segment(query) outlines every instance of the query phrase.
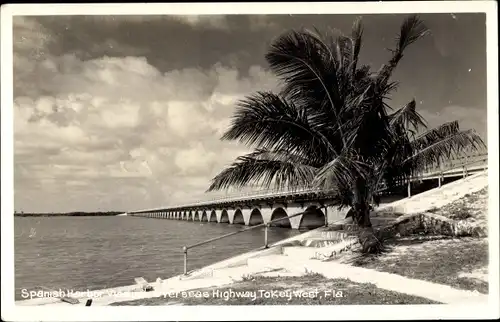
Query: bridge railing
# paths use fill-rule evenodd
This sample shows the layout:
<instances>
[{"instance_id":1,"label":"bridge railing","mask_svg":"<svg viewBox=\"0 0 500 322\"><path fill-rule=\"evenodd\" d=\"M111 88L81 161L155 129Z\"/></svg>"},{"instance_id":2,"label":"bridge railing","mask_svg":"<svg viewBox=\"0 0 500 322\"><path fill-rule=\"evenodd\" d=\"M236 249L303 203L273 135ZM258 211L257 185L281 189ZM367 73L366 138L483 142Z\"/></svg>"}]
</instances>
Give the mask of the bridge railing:
<instances>
[{"instance_id":1,"label":"bridge railing","mask_svg":"<svg viewBox=\"0 0 500 322\"><path fill-rule=\"evenodd\" d=\"M467 172L467 168L470 168L470 166L483 164L483 168L487 168L488 155L479 155L472 157L468 158L464 158L453 160L449 163L440 165L442 166L431 167L425 170L425 173L430 174L443 174L454 170L461 169L465 172ZM416 178L423 176L421 175L416 175Z\"/></svg>"},{"instance_id":2,"label":"bridge railing","mask_svg":"<svg viewBox=\"0 0 500 322\"><path fill-rule=\"evenodd\" d=\"M279 218L272 220L268 222L245 228L235 232L230 233L209 239L204 241L189 245L187 245L182 248L184 255L184 275L187 275L188 267L188 250L194 248L202 246L222 239L242 233L253 230L258 228L265 227L264 234L264 243L263 247L264 249L269 247L268 242L268 228L274 223L299 216L304 214L305 211L298 213L294 214L285 218ZM327 225L327 218L325 215L325 222L323 226Z\"/></svg>"},{"instance_id":3,"label":"bridge railing","mask_svg":"<svg viewBox=\"0 0 500 322\"><path fill-rule=\"evenodd\" d=\"M260 197L275 196L286 195L296 193L309 193L320 192L323 190L316 188L299 188L295 189L289 189L285 190L281 189L268 189L256 191L220 198L212 198L211 202L218 201L237 201L240 199L247 199L250 197L254 197L258 198Z\"/></svg>"},{"instance_id":4,"label":"bridge railing","mask_svg":"<svg viewBox=\"0 0 500 322\"><path fill-rule=\"evenodd\" d=\"M228 201L235 202L251 198L274 197L284 196L297 193L322 193L320 192L329 193L318 188L298 188L296 189L289 189L285 190L281 189L267 189L222 197L214 197L209 200L189 205L190 206L201 206L205 204L221 203ZM444 172L459 168L471 164L484 162L488 160L487 154L480 154L451 160L448 162L443 163L439 166L429 167L423 170L425 173L434 172ZM184 206L177 206L180 208ZM421 176L415 176L416 178Z\"/></svg>"},{"instance_id":5,"label":"bridge railing","mask_svg":"<svg viewBox=\"0 0 500 322\"><path fill-rule=\"evenodd\" d=\"M197 207L216 203L231 202L236 202L252 198L256 198L277 197L300 193L326 193L330 192L317 188L313 188L305 187L307 188L286 189L288 190L278 189L262 189L262 190L236 194L222 197L216 197L200 202L161 208L157 209L169 209L182 208ZM480 154L466 156L461 158L453 159L448 162L443 163L439 166L429 167L424 170L422 175L415 175L414 179L425 177L425 173L432 173L441 174L456 169L463 168L465 173L467 171L467 167L473 164L478 164L488 160L488 153ZM488 166L486 162L485 167Z\"/></svg>"},{"instance_id":6,"label":"bridge railing","mask_svg":"<svg viewBox=\"0 0 500 322\"><path fill-rule=\"evenodd\" d=\"M488 158L487 154L481 154L470 157L466 157L458 159L451 160L452 162L443 163L439 166L431 167L424 169L421 173L413 175L410 181L413 180L425 179L425 178L430 176L438 178L439 182L439 186L441 186L441 182L445 175L456 170L460 169L462 172L464 177L466 177L469 171L471 166L477 165L482 163L483 167L477 166L484 171L488 166L487 162ZM384 182L380 186L380 190L385 190L388 188ZM411 184L405 180L404 180L399 183L402 184ZM454 162L455 161L461 161L459 162Z\"/></svg>"},{"instance_id":7,"label":"bridge railing","mask_svg":"<svg viewBox=\"0 0 500 322\"><path fill-rule=\"evenodd\" d=\"M447 171L462 167L462 166L484 162L488 160L488 154L478 154L476 155L467 156L460 158L452 159L442 163L440 165L436 165L424 168L423 172Z\"/></svg>"},{"instance_id":8,"label":"bridge railing","mask_svg":"<svg viewBox=\"0 0 500 322\"><path fill-rule=\"evenodd\" d=\"M280 189L270 189L255 191L250 192L246 193L229 196L221 197L215 197L205 201L196 203L192 203L184 205L179 205L168 208L181 208L194 207L212 204L215 203L221 203L227 201L235 202L251 198L251 197L256 198L275 197L284 196L295 193L316 193L325 192L324 190L317 188L298 188L296 189L290 189L286 190Z\"/></svg>"}]
</instances>

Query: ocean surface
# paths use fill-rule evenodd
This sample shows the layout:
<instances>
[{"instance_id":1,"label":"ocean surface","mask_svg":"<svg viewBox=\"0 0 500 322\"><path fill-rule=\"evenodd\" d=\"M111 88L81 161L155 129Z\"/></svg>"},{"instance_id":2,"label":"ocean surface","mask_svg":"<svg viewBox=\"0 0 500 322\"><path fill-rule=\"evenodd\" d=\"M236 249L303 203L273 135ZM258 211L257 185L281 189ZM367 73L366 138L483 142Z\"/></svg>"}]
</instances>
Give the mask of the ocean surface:
<instances>
[{"instance_id":1,"label":"ocean surface","mask_svg":"<svg viewBox=\"0 0 500 322\"><path fill-rule=\"evenodd\" d=\"M123 216L113 217L36 217L15 218L15 278L16 300L22 300L21 290L38 290L42 287L58 290L86 291L134 284L134 277L142 277L153 282L159 277L163 279L183 273L183 259L182 246L195 243L242 229L242 225L190 222L177 220L155 219ZM189 250L188 257L188 270L198 268L262 246L264 242L264 228L259 228ZM269 229L268 239L270 243L299 234L297 230L273 227Z\"/></svg>"}]
</instances>

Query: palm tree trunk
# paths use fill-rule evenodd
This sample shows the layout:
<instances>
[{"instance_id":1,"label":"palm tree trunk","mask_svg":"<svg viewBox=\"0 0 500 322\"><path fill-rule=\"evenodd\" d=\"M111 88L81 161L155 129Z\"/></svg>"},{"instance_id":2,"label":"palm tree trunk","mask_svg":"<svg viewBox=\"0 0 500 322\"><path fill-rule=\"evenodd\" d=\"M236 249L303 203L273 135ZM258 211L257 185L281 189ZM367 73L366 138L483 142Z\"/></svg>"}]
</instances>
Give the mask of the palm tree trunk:
<instances>
[{"instance_id":1,"label":"palm tree trunk","mask_svg":"<svg viewBox=\"0 0 500 322\"><path fill-rule=\"evenodd\" d=\"M375 253L380 251L381 243L375 234L370 219L370 207L368 201L368 195L366 192L365 182L358 181L354 192L353 219L354 223L358 228L358 236L362 249L362 253Z\"/></svg>"}]
</instances>

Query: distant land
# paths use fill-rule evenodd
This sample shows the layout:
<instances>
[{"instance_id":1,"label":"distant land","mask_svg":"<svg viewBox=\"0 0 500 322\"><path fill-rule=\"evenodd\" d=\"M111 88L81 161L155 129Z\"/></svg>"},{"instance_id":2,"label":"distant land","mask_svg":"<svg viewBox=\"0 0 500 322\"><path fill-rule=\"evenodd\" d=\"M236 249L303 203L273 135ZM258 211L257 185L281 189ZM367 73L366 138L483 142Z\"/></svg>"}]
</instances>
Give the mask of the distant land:
<instances>
[{"instance_id":1,"label":"distant land","mask_svg":"<svg viewBox=\"0 0 500 322\"><path fill-rule=\"evenodd\" d=\"M121 212L116 211L112 212L79 212L57 213L39 213L19 212L15 212L14 215L16 217L45 217L66 216L115 216L124 213L123 211Z\"/></svg>"}]
</instances>

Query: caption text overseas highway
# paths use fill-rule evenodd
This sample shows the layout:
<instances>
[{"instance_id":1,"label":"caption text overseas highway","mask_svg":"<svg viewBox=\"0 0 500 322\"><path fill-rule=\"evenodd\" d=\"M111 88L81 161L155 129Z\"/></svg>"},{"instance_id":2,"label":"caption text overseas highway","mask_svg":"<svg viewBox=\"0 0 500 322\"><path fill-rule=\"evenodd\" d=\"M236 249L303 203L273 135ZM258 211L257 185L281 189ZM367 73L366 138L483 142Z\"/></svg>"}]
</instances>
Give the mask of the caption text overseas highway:
<instances>
[{"instance_id":1,"label":"caption text overseas highway","mask_svg":"<svg viewBox=\"0 0 500 322\"><path fill-rule=\"evenodd\" d=\"M321 298L334 297L339 298L344 297L343 291L339 290L325 290L319 291L318 289L310 290L265 290L243 291L236 291L229 289L222 291L215 289L210 291L178 291L164 292L159 295L168 298L222 298L227 301L232 298L246 298L254 301L258 298L270 299L275 298L286 298L290 300L293 298ZM60 289L56 291L29 291L22 288L21 293L22 298L27 299L54 297L58 298L65 297L78 297L97 298L105 296L128 297L138 297L142 296L141 292L120 292L111 290L101 291L95 290L79 291L67 290L65 291Z\"/></svg>"}]
</instances>

